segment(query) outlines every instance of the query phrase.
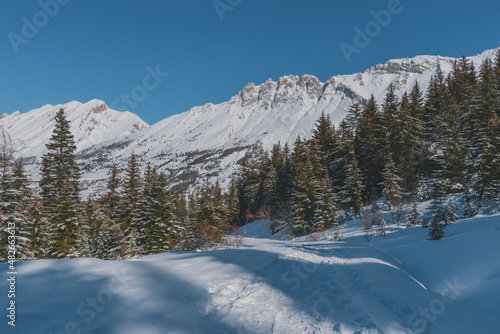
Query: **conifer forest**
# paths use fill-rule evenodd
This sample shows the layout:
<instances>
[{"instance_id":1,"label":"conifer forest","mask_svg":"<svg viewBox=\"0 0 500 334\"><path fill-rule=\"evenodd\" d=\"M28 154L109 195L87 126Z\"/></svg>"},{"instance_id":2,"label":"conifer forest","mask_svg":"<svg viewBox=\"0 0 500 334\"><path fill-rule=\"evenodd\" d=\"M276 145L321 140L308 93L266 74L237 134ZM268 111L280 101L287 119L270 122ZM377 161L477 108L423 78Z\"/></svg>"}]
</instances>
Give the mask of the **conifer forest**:
<instances>
[{"instance_id":1,"label":"conifer forest","mask_svg":"<svg viewBox=\"0 0 500 334\"><path fill-rule=\"evenodd\" d=\"M445 77L441 74L434 76L427 91L423 92L417 84L399 99L391 84L382 103L378 104L373 97L350 107L347 117L336 127L325 113L318 119L308 138L297 138L293 147L276 143L270 151L262 150L241 160L238 172L233 175L227 187L207 179L189 183L179 184L152 165L140 165L132 153L126 165L115 165L109 170L105 189L101 194L81 198L80 168L76 161L74 139L63 109L57 115L55 128L46 148L37 180L30 180L23 167L23 158L13 158L16 147L5 143L1 149L0 220L2 245L8 243L7 225L15 226L18 233L16 260L87 257L116 260L168 251L187 251L210 248L225 243L225 237L240 226L258 219L269 219L290 227L295 237L334 228L336 240L341 240L343 223L361 215L367 227L376 227L383 233L385 221L377 212L384 206L393 213L394 221L407 226L418 225L428 230L428 239L435 240L442 238L445 229L457 219L497 212L500 208L500 52L495 61L475 65L465 58L455 62L452 72ZM418 203L431 200L431 217L423 220L417 208ZM0 261L8 261L7 248L1 247ZM460 203L450 201L448 196L460 194Z\"/></svg>"}]
</instances>

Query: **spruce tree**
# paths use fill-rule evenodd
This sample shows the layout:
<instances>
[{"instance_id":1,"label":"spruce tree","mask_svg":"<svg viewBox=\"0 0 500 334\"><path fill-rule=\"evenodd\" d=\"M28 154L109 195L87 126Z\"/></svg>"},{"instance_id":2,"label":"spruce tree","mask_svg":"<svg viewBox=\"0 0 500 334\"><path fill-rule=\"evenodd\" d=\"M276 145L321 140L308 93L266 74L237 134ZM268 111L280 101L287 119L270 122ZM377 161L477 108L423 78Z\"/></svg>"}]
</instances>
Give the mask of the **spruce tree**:
<instances>
[{"instance_id":1,"label":"spruce tree","mask_svg":"<svg viewBox=\"0 0 500 334\"><path fill-rule=\"evenodd\" d=\"M436 240L441 239L444 235L444 231L445 227L452 223L456 220L456 216L454 212L455 208L449 200L447 200L445 195L441 191L438 185L435 189L434 199L431 204L431 209L430 207L432 213L431 224L429 232L429 238L432 240Z\"/></svg>"},{"instance_id":2,"label":"spruce tree","mask_svg":"<svg viewBox=\"0 0 500 334\"><path fill-rule=\"evenodd\" d=\"M419 192L423 199L430 198L431 179L435 176L438 169L438 152L442 149L441 145L438 145L444 125L443 118L447 104L447 87L442 72L439 72L437 76L432 77L428 89L422 117L424 132L423 162L420 168L421 182Z\"/></svg>"},{"instance_id":3,"label":"spruce tree","mask_svg":"<svg viewBox=\"0 0 500 334\"><path fill-rule=\"evenodd\" d=\"M168 189L168 181L167 176L163 173L158 174L155 169L148 167L144 180L144 186L140 201L136 210L134 220L134 225L138 227L139 237L138 241L140 248L144 254L152 254L157 253L174 248L179 241L181 232L179 224L174 214L175 209L173 200Z\"/></svg>"},{"instance_id":4,"label":"spruce tree","mask_svg":"<svg viewBox=\"0 0 500 334\"><path fill-rule=\"evenodd\" d=\"M469 162L469 168L472 178L472 189L476 199L477 205L481 206L484 199L500 200L500 163L499 159L500 153L500 123L498 120L498 111L500 108L500 101L498 95L494 71L491 62L487 61L481 66L480 81L479 87L470 118L472 122L473 135L472 136L472 156Z\"/></svg>"},{"instance_id":5,"label":"spruce tree","mask_svg":"<svg viewBox=\"0 0 500 334\"><path fill-rule=\"evenodd\" d=\"M363 201L362 197L363 187L362 177L357 164L357 160L354 154L352 154L352 159L346 168L346 177L345 186L342 193L342 202L344 206L349 213L349 217L353 217L358 214L363 206Z\"/></svg>"},{"instance_id":6,"label":"spruce tree","mask_svg":"<svg viewBox=\"0 0 500 334\"><path fill-rule=\"evenodd\" d=\"M433 240L437 240L441 239L444 235L444 226L443 222L439 219L439 214L433 212L432 218L431 219L431 223L428 235L429 239ZM439 205L441 204L436 204Z\"/></svg>"},{"instance_id":7,"label":"spruce tree","mask_svg":"<svg viewBox=\"0 0 500 334\"><path fill-rule=\"evenodd\" d=\"M106 192L101 201L103 204L103 208L104 212L111 220L116 221L119 216L120 192L120 188L121 182L118 171L117 166L113 164L109 172L108 179L106 183Z\"/></svg>"},{"instance_id":8,"label":"spruce tree","mask_svg":"<svg viewBox=\"0 0 500 334\"><path fill-rule=\"evenodd\" d=\"M315 205L317 201L315 189L317 189L317 180L315 177L314 165L309 156L306 161L294 167L295 171L294 185L294 189L292 197L294 222L293 223L293 231L295 235L303 234L309 231L314 225Z\"/></svg>"},{"instance_id":9,"label":"spruce tree","mask_svg":"<svg viewBox=\"0 0 500 334\"><path fill-rule=\"evenodd\" d=\"M421 215L419 211L418 210L418 205L417 200L415 195L414 197L412 208L412 210L408 218L407 226L412 226L421 225L421 221L420 217Z\"/></svg>"},{"instance_id":10,"label":"spruce tree","mask_svg":"<svg viewBox=\"0 0 500 334\"><path fill-rule=\"evenodd\" d=\"M237 185L237 181L233 178L230 183L229 189L225 197L226 208L226 212L225 216L229 224L235 226L238 222L238 217L240 212L240 208L239 193Z\"/></svg>"},{"instance_id":11,"label":"spruce tree","mask_svg":"<svg viewBox=\"0 0 500 334\"><path fill-rule=\"evenodd\" d=\"M319 119L316 123L312 133L312 139L317 146L318 152L320 156L320 161L323 166L323 168L328 169L331 165L333 161L334 157L335 144L335 130L329 116L322 113Z\"/></svg>"},{"instance_id":12,"label":"spruce tree","mask_svg":"<svg viewBox=\"0 0 500 334\"><path fill-rule=\"evenodd\" d=\"M224 211L222 200L222 196L220 187L211 184L207 178L201 187L190 202L190 209L193 221L198 227L200 234L201 242L206 243L217 243L221 241L225 231L227 230L227 225L222 216Z\"/></svg>"},{"instance_id":13,"label":"spruce tree","mask_svg":"<svg viewBox=\"0 0 500 334\"><path fill-rule=\"evenodd\" d=\"M397 174L395 165L391 157L389 155L388 161L384 170L384 182L383 184L384 188L383 192L386 198L387 203L390 211L401 205L402 196L401 187L401 178Z\"/></svg>"},{"instance_id":14,"label":"spruce tree","mask_svg":"<svg viewBox=\"0 0 500 334\"><path fill-rule=\"evenodd\" d=\"M364 104L359 123L356 139L357 145L354 149L356 156L359 161L359 168L365 181L364 196L367 200L372 200L378 197L381 192L380 183L383 181L382 176L383 167L385 162L384 154L387 154L384 148L385 138L385 124L382 117L377 112L378 108L373 94L368 101Z\"/></svg>"},{"instance_id":15,"label":"spruce tree","mask_svg":"<svg viewBox=\"0 0 500 334\"><path fill-rule=\"evenodd\" d=\"M41 195L51 235L49 257L75 257L79 255L77 244L79 229L78 225L80 208L79 188L80 170L76 162L74 138L70 130L70 125L65 116L64 110L60 109L55 118L55 128L49 142L46 146L47 151L42 158L41 179L39 183L41 188Z\"/></svg>"},{"instance_id":16,"label":"spruce tree","mask_svg":"<svg viewBox=\"0 0 500 334\"><path fill-rule=\"evenodd\" d=\"M10 230L15 227L16 223L13 219L14 206L13 202L12 183L9 167L12 157L8 151L10 148L5 139L6 134L3 131L4 139L0 154L0 226L1 246L6 246L10 244L9 242ZM13 252L14 250L7 247L0 247L0 261L7 261L9 248Z\"/></svg>"},{"instance_id":17,"label":"spruce tree","mask_svg":"<svg viewBox=\"0 0 500 334\"><path fill-rule=\"evenodd\" d=\"M265 205L269 208L273 209L277 207L279 201L278 194L279 175L277 170L276 170L275 166L271 165L268 173L265 178L263 183L264 201Z\"/></svg>"},{"instance_id":18,"label":"spruce tree","mask_svg":"<svg viewBox=\"0 0 500 334\"><path fill-rule=\"evenodd\" d=\"M32 198L28 206L29 219L29 223L27 227L27 234L30 241L30 251L32 254L34 259L41 259L49 257L48 223L46 215L44 211L43 203L41 198L38 193L33 193Z\"/></svg>"},{"instance_id":19,"label":"spruce tree","mask_svg":"<svg viewBox=\"0 0 500 334\"><path fill-rule=\"evenodd\" d=\"M327 174L318 182L316 182L315 196L316 200L315 207L315 215L314 220L315 224L314 229L316 231L320 231L328 229L332 227L336 227L336 230L334 234L335 239L340 240L342 237L341 232L341 224L337 221L336 210L336 205L337 199Z\"/></svg>"},{"instance_id":20,"label":"spruce tree","mask_svg":"<svg viewBox=\"0 0 500 334\"><path fill-rule=\"evenodd\" d=\"M138 227L134 224L133 219L136 211L140 193L141 185L141 179L138 164L134 154L132 154L128 161L124 179L122 183L120 201L119 205L120 209L120 215L119 219L121 230L124 236L127 249L126 250L127 255L131 255L133 256L137 254L139 250L137 245L138 233Z\"/></svg>"},{"instance_id":21,"label":"spruce tree","mask_svg":"<svg viewBox=\"0 0 500 334\"><path fill-rule=\"evenodd\" d=\"M90 195L89 195L87 199L83 204L80 233L80 247L83 256L104 259L107 257L107 235L105 235L103 241L103 236L101 233L102 222L99 220L94 201Z\"/></svg>"},{"instance_id":22,"label":"spruce tree","mask_svg":"<svg viewBox=\"0 0 500 334\"><path fill-rule=\"evenodd\" d=\"M11 196L13 208L12 217L16 224L16 245L18 248L18 259L25 260L34 259L35 255L34 248L32 244L32 239L35 237L32 235L33 229L32 230L33 221L29 210L32 200L32 192L29 186L29 181L27 177L23 166L22 159L15 161L12 171L11 182Z\"/></svg>"}]
</instances>

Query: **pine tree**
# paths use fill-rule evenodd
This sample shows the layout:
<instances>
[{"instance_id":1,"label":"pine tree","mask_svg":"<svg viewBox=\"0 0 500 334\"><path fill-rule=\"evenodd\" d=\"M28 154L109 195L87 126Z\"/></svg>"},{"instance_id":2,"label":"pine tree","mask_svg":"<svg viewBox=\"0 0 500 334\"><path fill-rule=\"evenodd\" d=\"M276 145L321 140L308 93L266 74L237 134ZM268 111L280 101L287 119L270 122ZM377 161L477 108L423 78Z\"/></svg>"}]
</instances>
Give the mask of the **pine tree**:
<instances>
[{"instance_id":1,"label":"pine tree","mask_svg":"<svg viewBox=\"0 0 500 334\"><path fill-rule=\"evenodd\" d=\"M269 156L267 151L261 150L259 153L258 162L253 165L244 165L243 176L245 181L243 185L243 193L244 199L243 203L247 205L247 209L254 213L264 206L265 202L265 193L264 184L269 167Z\"/></svg>"},{"instance_id":2,"label":"pine tree","mask_svg":"<svg viewBox=\"0 0 500 334\"><path fill-rule=\"evenodd\" d=\"M336 218L336 197L327 174L320 182L316 182L315 196L316 200L315 207L315 214L314 223L315 221L314 231L321 231L336 226L335 237L336 240L341 240L342 236L340 232L341 230L341 225Z\"/></svg>"},{"instance_id":3,"label":"pine tree","mask_svg":"<svg viewBox=\"0 0 500 334\"><path fill-rule=\"evenodd\" d=\"M104 213L111 219L115 221L119 218L120 190L121 181L119 175L117 167L114 163L109 172L108 180L106 184L106 193L102 199Z\"/></svg>"},{"instance_id":4,"label":"pine tree","mask_svg":"<svg viewBox=\"0 0 500 334\"><path fill-rule=\"evenodd\" d=\"M442 192L442 189L436 179L434 189L433 198L430 209L432 214L429 233L428 235L431 240L437 240L441 239L444 235L444 230L445 226L444 221L444 214L445 210L444 206L444 196Z\"/></svg>"},{"instance_id":5,"label":"pine tree","mask_svg":"<svg viewBox=\"0 0 500 334\"><path fill-rule=\"evenodd\" d=\"M225 216L229 224L235 226L238 222L238 218L240 211L239 193L237 185L237 181L233 178L230 183L229 189L227 193L225 198L226 208L226 212Z\"/></svg>"},{"instance_id":6,"label":"pine tree","mask_svg":"<svg viewBox=\"0 0 500 334\"><path fill-rule=\"evenodd\" d=\"M402 196L401 187L401 179L396 173L396 168L394 163L391 157L389 155L389 159L384 170L384 188L383 192L386 198L387 203L390 211L401 205Z\"/></svg>"},{"instance_id":7,"label":"pine tree","mask_svg":"<svg viewBox=\"0 0 500 334\"><path fill-rule=\"evenodd\" d=\"M190 209L192 212L192 220L197 226L200 233L201 242L206 243L219 243L227 229L225 225L226 223L222 218L223 209L222 196L220 187L214 186L206 179L202 186L190 202Z\"/></svg>"},{"instance_id":8,"label":"pine tree","mask_svg":"<svg viewBox=\"0 0 500 334\"><path fill-rule=\"evenodd\" d=\"M11 152L9 152L10 146L6 140L7 134L2 131L4 141L3 141L0 154L0 233L2 246L11 245L10 240L16 240L14 239L9 239L11 229L15 229L16 221L14 221L12 216L14 211L12 188L12 182L9 168L12 158ZM0 261L7 261L8 258L13 256L12 251L17 251L8 247L0 247ZM10 249L11 254L8 253Z\"/></svg>"},{"instance_id":9,"label":"pine tree","mask_svg":"<svg viewBox=\"0 0 500 334\"><path fill-rule=\"evenodd\" d=\"M442 221L440 221L438 213L433 213L433 215L431 219L431 223L428 235L429 239L433 240L437 240L441 239L444 235L444 225Z\"/></svg>"},{"instance_id":10,"label":"pine tree","mask_svg":"<svg viewBox=\"0 0 500 334\"><path fill-rule=\"evenodd\" d=\"M158 174L155 169L148 167L144 180L144 186L140 201L137 208L134 219L134 224L138 229L138 243L141 249L144 254L152 254L175 248L180 238L181 230L174 213L175 209L173 200L168 189L168 181L167 176L163 173Z\"/></svg>"},{"instance_id":11,"label":"pine tree","mask_svg":"<svg viewBox=\"0 0 500 334\"><path fill-rule=\"evenodd\" d=\"M40 186L44 209L48 219L49 228L51 232L49 257L74 257L79 255L77 244L79 229L78 223L80 207L79 188L80 170L76 162L74 138L70 130L70 125L65 116L62 108L55 116L55 128L49 142L46 146L47 151L42 158L42 162Z\"/></svg>"},{"instance_id":12,"label":"pine tree","mask_svg":"<svg viewBox=\"0 0 500 334\"><path fill-rule=\"evenodd\" d=\"M413 207L412 205L412 210L409 217L408 218L407 227L412 226L421 225L421 221L420 217L421 215L419 211L418 210L418 205L417 201L416 196L414 196Z\"/></svg>"},{"instance_id":13,"label":"pine tree","mask_svg":"<svg viewBox=\"0 0 500 334\"><path fill-rule=\"evenodd\" d=\"M411 193L415 192L420 184L421 176L425 159L425 125L423 120L424 112L423 96L420 90L418 83L416 83L409 96L409 100L407 104L401 105L400 117L405 125L403 132L403 141L405 144L404 150L401 155L401 159L400 174L403 180L403 188L407 193Z\"/></svg>"},{"instance_id":14,"label":"pine tree","mask_svg":"<svg viewBox=\"0 0 500 334\"><path fill-rule=\"evenodd\" d=\"M15 161L12 171L11 181L11 190L12 194L11 198L13 207L12 217L16 224L16 245L18 248L17 254L19 260L27 260L35 258L32 242L33 235L31 235L33 222L30 216L29 208L32 200L32 193L29 187L29 181L25 173L22 161L22 159Z\"/></svg>"},{"instance_id":15,"label":"pine tree","mask_svg":"<svg viewBox=\"0 0 500 334\"><path fill-rule=\"evenodd\" d=\"M227 214L225 203L225 197L223 194L221 186L219 180L217 179L215 184L213 185L212 189L214 205L215 217L214 216L215 221L215 225L214 225L216 233L218 233L217 239L221 240L224 235L226 234L229 229L229 220Z\"/></svg>"},{"instance_id":16,"label":"pine tree","mask_svg":"<svg viewBox=\"0 0 500 334\"><path fill-rule=\"evenodd\" d=\"M124 242L127 244L126 254L132 256L136 255L139 251L137 244L138 234L138 227L133 222L133 218L138 204L141 186L141 179L138 164L134 154L132 154L128 161L124 179L122 183L121 196L119 205L120 209L120 215L119 219L121 230L125 238Z\"/></svg>"},{"instance_id":17,"label":"pine tree","mask_svg":"<svg viewBox=\"0 0 500 334\"><path fill-rule=\"evenodd\" d=\"M329 116L322 113L322 114L316 123L312 133L312 139L315 143L317 145L318 153L320 156L320 161L324 169L328 169L331 165L333 161L334 157L335 145L335 130Z\"/></svg>"},{"instance_id":18,"label":"pine tree","mask_svg":"<svg viewBox=\"0 0 500 334\"><path fill-rule=\"evenodd\" d=\"M342 193L343 195L342 203L343 203L349 213L349 216L352 217L358 214L361 209L363 205L362 195L363 189L363 183L361 178L361 174L357 166L357 161L353 152L352 154L352 159L347 166L345 186Z\"/></svg>"},{"instance_id":19,"label":"pine tree","mask_svg":"<svg viewBox=\"0 0 500 334\"><path fill-rule=\"evenodd\" d=\"M174 204L174 213L177 218L180 222L185 222L188 217L188 206L186 198L186 194L182 192L173 191L171 196L172 196Z\"/></svg>"},{"instance_id":20,"label":"pine tree","mask_svg":"<svg viewBox=\"0 0 500 334\"><path fill-rule=\"evenodd\" d=\"M278 191L279 177L278 172L275 167L276 166L271 165L268 173L265 178L263 183L264 201L265 205L270 208L276 208L279 202Z\"/></svg>"},{"instance_id":21,"label":"pine tree","mask_svg":"<svg viewBox=\"0 0 500 334\"><path fill-rule=\"evenodd\" d=\"M314 224L315 205L317 200L315 191L317 188L317 181L315 177L314 165L309 156L305 162L306 163L301 163L295 167L294 189L292 197L294 222L293 223L293 230L295 235L304 234L312 228Z\"/></svg>"},{"instance_id":22,"label":"pine tree","mask_svg":"<svg viewBox=\"0 0 500 334\"><path fill-rule=\"evenodd\" d=\"M471 122L471 108L472 102L477 86L477 82L474 66L464 57L459 61L455 62L452 72L448 75L447 82L446 111L442 113L438 119L439 123L439 138L438 142L441 155L437 158L439 175L442 185L447 193L455 193L462 192L465 188L464 180L466 179L466 162L468 159L468 152L470 148L470 142L473 131L470 126Z\"/></svg>"},{"instance_id":23,"label":"pine tree","mask_svg":"<svg viewBox=\"0 0 500 334\"><path fill-rule=\"evenodd\" d=\"M32 254L34 259L40 259L49 257L49 242L48 238L49 234L47 230L48 228L48 223L41 198L38 193L33 193L31 201L28 205L29 223L27 226L27 236L30 241L30 251Z\"/></svg>"},{"instance_id":24,"label":"pine tree","mask_svg":"<svg viewBox=\"0 0 500 334\"><path fill-rule=\"evenodd\" d=\"M444 235L444 231L445 227L452 223L456 220L456 216L454 212L454 207L450 201L445 199L445 197L442 193L440 188L436 187L434 198L431 204L431 210L432 214L430 230L429 231L429 238L432 240L436 240L441 239Z\"/></svg>"},{"instance_id":25,"label":"pine tree","mask_svg":"<svg viewBox=\"0 0 500 334\"><path fill-rule=\"evenodd\" d=\"M394 84L390 84L388 88L383 102L381 106L382 111L380 119L376 126L377 136L380 143L380 148L387 153L392 153L397 152L400 147L400 139L403 130L398 128L404 125L400 119L400 101L396 94ZM386 159L384 159L384 166L386 162Z\"/></svg>"},{"instance_id":26,"label":"pine tree","mask_svg":"<svg viewBox=\"0 0 500 334\"><path fill-rule=\"evenodd\" d=\"M491 62L487 61L481 66L480 82L475 103L472 108L471 118L473 132L472 139L472 156L469 162L469 168L472 178L472 190L475 195L478 206L482 206L483 199L500 199L500 163L499 159L500 153L500 124L498 120L498 111L500 108L500 102L496 88L495 74Z\"/></svg>"},{"instance_id":27,"label":"pine tree","mask_svg":"<svg viewBox=\"0 0 500 334\"><path fill-rule=\"evenodd\" d=\"M282 151L281 155L282 163L281 168L278 169L278 177L277 194L278 202L282 207L284 203L289 202L291 195L293 186L291 178L292 178L292 165L289 147L288 144L285 144Z\"/></svg>"},{"instance_id":28,"label":"pine tree","mask_svg":"<svg viewBox=\"0 0 500 334\"><path fill-rule=\"evenodd\" d=\"M198 248L200 244L200 240L197 227L191 219L187 218L183 225L181 240L179 244L179 249L185 251L192 251Z\"/></svg>"},{"instance_id":29,"label":"pine tree","mask_svg":"<svg viewBox=\"0 0 500 334\"><path fill-rule=\"evenodd\" d=\"M383 118L377 112L378 108L373 94L368 101L364 105L359 122L359 126L356 137L357 146L354 148L356 156L359 161L359 168L365 181L364 196L367 200L372 200L378 197L381 193L380 184L382 181L382 173L385 160L384 155L386 151L384 148L385 134Z\"/></svg>"},{"instance_id":30,"label":"pine tree","mask_svg":"<svg viewBox=\"0 0 500 334\"><path fill-rule=\"evenodd\" d=\"M428 189L431 185L431 180L435 175L438 169L438 153L442 148L438 143L441 137L441 133L445 124L443 120L448 98L446 84L441 71L437 76L431 78L428 90L422 118L424 130L424 138L423 159L421 167L421 175L422 181L420 186L424 189ZM424 199L429 198L426 196L428 192L424 191Z\"/></svg>"},{"instance_id":31,"label":"pine tree","mask_svg":"<svg viewBox=\"0 0 500 334\"><path fill-rule=\"evenodd\" d=\"M95 202L89 194L87 199L83 204L80 234L80 249L82 250L83 256L104 259L106 259L108 254L108 234L103 232L103 224L98 215Z\"/></svg>"},{"instance_id":32,"label":"pine tree","mask_svg":"<svg viewBox=\"0 0 500 334\"><path fill-rule=\"evenodd\" d=\"M379 217L379 222L378 226L379 230L379 235L384 236L386 236L386 227L387 225L384 216L380 214Z\"/></svg>"}]
</instances>

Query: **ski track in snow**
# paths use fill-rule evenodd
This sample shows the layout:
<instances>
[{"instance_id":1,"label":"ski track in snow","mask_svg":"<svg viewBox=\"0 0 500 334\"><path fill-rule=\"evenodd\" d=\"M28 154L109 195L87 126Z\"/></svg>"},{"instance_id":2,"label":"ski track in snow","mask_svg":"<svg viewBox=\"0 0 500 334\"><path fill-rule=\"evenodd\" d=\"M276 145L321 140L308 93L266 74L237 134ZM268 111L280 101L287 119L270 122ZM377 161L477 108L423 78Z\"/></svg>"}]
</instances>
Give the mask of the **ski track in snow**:
<instances>
[{"instance_id":1,"label":"ski track in snow","mask_svg":"<svg viewBox=\"0 0 500 334\"><path fill-rule=\"evenodd\" d=\"M388 254L398 252L405 257L400 248L422 243L422 229L418 227L392 233L384 238L374 238L373 244L380 243L383 250L362 245L356 237L346 238L347 242L280 240L265 238L245 238L245 244L237 249L227 249L204 252L160 254L118 262L87 259L29 261L18 263L17 300L18 316L16 329L7 326L5 318L0 326L0 333L65 333L65 326L73 321L81 333L135 334L178 333L340 333L360 334L393 333L495 333L500 332L500 319L469 307L478 301L469 293L464 300L473 299L467 306L460 299L445 305L444 310L431 321L426 321L426 330L418 331L413 314L443 298L439 294L427 289L404 270L416 270L419 266L405 265ZM449 227L450 238L444 239L442 251L446 251L459 242L478 243L481 233L487 233L500 223L499 215L461 222ZM432 286L431 275L434 269L429 256L424 253L424 260L430 263L425 279ZM256 236L259 229L265 228L266 224L256 223L245 228ZM483 279L500 274L499 266L495 263ZM483 254L482 264L489 263L497 253ZM7 291L6 279L0 281L0 291ZM497 234L485 241L491 248ZM97 301L99 307L88 306L92 300ZM0 264L0 270L5 273L7 268L6 264ZM438 282L443 278L437 274L434 280ZM477 287L472 291L482 296ZM477 230L478 222L483 227Z\"/></svg>"}]
</instances>

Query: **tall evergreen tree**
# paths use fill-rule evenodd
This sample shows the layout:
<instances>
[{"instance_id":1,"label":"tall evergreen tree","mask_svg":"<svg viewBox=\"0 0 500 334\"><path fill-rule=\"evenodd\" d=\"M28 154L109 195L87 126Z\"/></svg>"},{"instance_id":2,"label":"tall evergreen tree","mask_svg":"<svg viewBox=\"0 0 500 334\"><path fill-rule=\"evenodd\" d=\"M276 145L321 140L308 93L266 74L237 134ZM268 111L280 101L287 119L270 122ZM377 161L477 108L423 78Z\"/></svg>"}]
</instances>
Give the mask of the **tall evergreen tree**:
<instances>
[{"instance_id":1,"label":"tall evergreen tree","mask_svg":"<svg viewBox=\"0 0 500 334\"><path fill-rule=\"evenodd\" d=\"M226 209L226 213L225 215L227 220L230 225L236 226L238 222L239 214L240 210L239 193L237 185L237 181L233 178L230 183L228 192L227 192L225 197Z\"/></svg>"},{"instance_id":2,"label":"tall evergreen tree","mask_svg":"<svg viewBox=\"0 0 500 334\"><path fill-rule=\"evenodd\" d=\"M29 223L27 227L27 236L30 241L30 251L32 254L34 259L40 259L49 257L48 223L44 209L42 200L38 193L33 193L30 203L28 205L29 219Z\"/></svg>"},{"instance_id":3,"label":"tall evergreen tree","mask_svg":"<svg viewBox=\"0 0 500 334\"><path fill-rule=\"evenodd\" d=\"M144 187L138 207L135 214L134 223L137 227L139 232L139 245L144 254L152 254L157 253L174 248L179 241L181 232L180 226L174 214L175 210L174 203L168 188L168 181L167 176L163 173L158 174L155 169L149 167L144 178Z\"/></svg>"},{"instance_id":4,"label":"tall evergreen tree","mask_svg":"<svg viewBox=\"0 0 500 334\"><path fill-rule=\"evenodd\" d=\"M121 229L125 238L125 242L127 245L127 252L131 255L136 255L139 250L137 245L138 233L139 235L138 227L134 224L133 220L137 207L139 199L141 187L141 181L139 167L135 155L132 153L128 161L124 179L122 183L121 196L119 205L120 209L120 215L119 220Z\"/></svg>"},{"instance_id":5,"label":"tall evergreen tree","mask_svg":"<svg viewBox=\"0 0 500 334\"><path fill-rule=\"evenodd\" d=\"M108 179L106 183L106 192L102 199L104 213L112 220L115 221L118 219L119 215L120 193L120 188L121 182L116 164L113 164L109 172Z\"/></svg>"},{"instance_id":6,"label":"tall evergreen tree","mask_svg":"<svg viewBox=\"0 0 500 334\"><path fill-rule=\"evenodd\" d=\"M337 200L330 181L327 174L318 182L316 182L315 197L316 201L315 206L314 220L315 224L314 229L320 231L333 227L336 227L334 234L335 239L340 240L342 239L341 230L341 223L337 220L336 209L336 204Z\"/></svg>"},{"instance_id":7,"label":"tall evergreen tree","mask_svg":"<svg viewBox=\"0 0 500 334\"><path fill-rule=\"evenodd\" d=\"M363 183L361 174L358 168L357 160L354 154L352 154L352 159L347 166L345 186L342 193L342 202L346 208L349 213L349 216L352 217L358 214L363 206L363 201L362 197L363 189Z\"/></svg>"},{"instance_id":8,"label":"tall evergreen tree","mask_svg":"<svg viewBox=\"0 0 500 334\"><path fill-rule=\"evenodd\" d=\"M335 144L335 130L329 116L322 113L319 119L316 123L312 133L312 139L315 143L317 145L318 153L320 156L320 161L324 168L327 169L331 166L334 158Z\"/></svg>"},{"instance_id":9,"label":"tall evergreen tree","mask_svg":"<svg viewBox=\"0 0 500 334\"><path fill-rule=\"evenodd\" d=\"M23 260L34 259L35 257L34 247L32 241L35 236L33 234L33 221L29 210L32 200L32 193L29 187L29 181L23 166L22 159L15 161L12 171L11 181L11 197L13 208L12 214L15 222L16 222L16 245L18 248L18 259Z\"/></svg>"},{"instance_id":10,"label":"tall evergreen tree","mask_svg":"<svg viewBox=\"0 0 500 334\"><path fill-rule=\"evenodd\" d=\"M413 200L412 210L408 218L407 226L414 226L421 225L421 221L420 217L421 215L419 211L418 210L418 205L417 200L415 195L414 197L414 202Z\"/></svg>"},{"instance_id":11,"label":"tall evergreen tree","mask_svg":"<svg viewBox=\"0 0 500 334\"><path fill-rule=\"evenodd\" d=\"M65 116L64 110L60 109L55 118L55 128L49 142L46 146L47 151L42 158L41 179L40 184L44 210L47 216L51 237L50 252L49 257L73 257L78 256L77 242L79 231L78 221L80 209L79 188L80 170L76 162L74 138L70 130L70 125Z\"/></svg>"},{"instance_id":12,"label":"tall evergreen tree","mask_svg":"<svg viewBox=\"0 0 500 334\"><path fill-rule=\"evenodd\" d=\"M16 222L13 218L14 206L13 201L12 186L11 173L10 175L9 165L13 157L9 151L11 146L5 141L7 134L2 131L3 138L3 142L0 148L0 233L2 245L10 245L9 241L10 230L16 226ZM9 247L0 247L0 261L7 261L9 254ZM16 250L10 249L11 253Z\"/></svg>"},{"instance_id":13,"label":"tall evergreen tree","mask_svg":"<svg viewBox=\"0 0 500 334\"><path fill-rule=\"evenodd\" d=\"M355 147L355 152L356 156L359 161L359 168L365 181L364 196L367 200L372 200L378 197L381 192L380 184L382 181L382 172L385 161L384 157L385 151L383 145L385 134L383 119L378 113L378 108L373 94L365 104L359 122L359 127L357 133L357 147Z\"/></svg>"},{"instance_id":14,"label":"tall evergreen tree","mask_svg":"<svg viewBox=\"0 0 500 334\"><path fill-rule=\"evenodd\" d=\"M315 205L317 200L316 196L317 182L318 181L315 176L314 165L309 156L304 163L301 163L295 167L294 189L292 198L294 223L293 224L293 230L295 235L303 234L310 230L314 226L315 220Z\"/></svg>"},{"instance_id":15,"label":"tall evergreen tree","mask_svg":"<svg viewBox=\"0 0 500 334\"><path fill-rule=\"evenodd\" d=\"M402 196L401 187L401 178L397 174L395 165L391 157L389 155L389 159L384 170L384 188L383 192L390 210L394 209L401 205Z\"/></svg>"},{"instance_id":16,"label":"tall evergreen tree","mask_svg":"<svg viewBox=\"0 0 500 334\"><path fill-rule=\"evenodd\" d=\"M470 118L472 122L473 135L472 136L472 156L469 163L469 167L472 177L472 187L477 201L477 205L481 208L483 199L491 199L500 200L500 124L498 120L498 111L500 108L500 102L497 91L494 69L490 61L486 61L481 67L480 82L472 112Z\"/></svg>"}]
</instances>

